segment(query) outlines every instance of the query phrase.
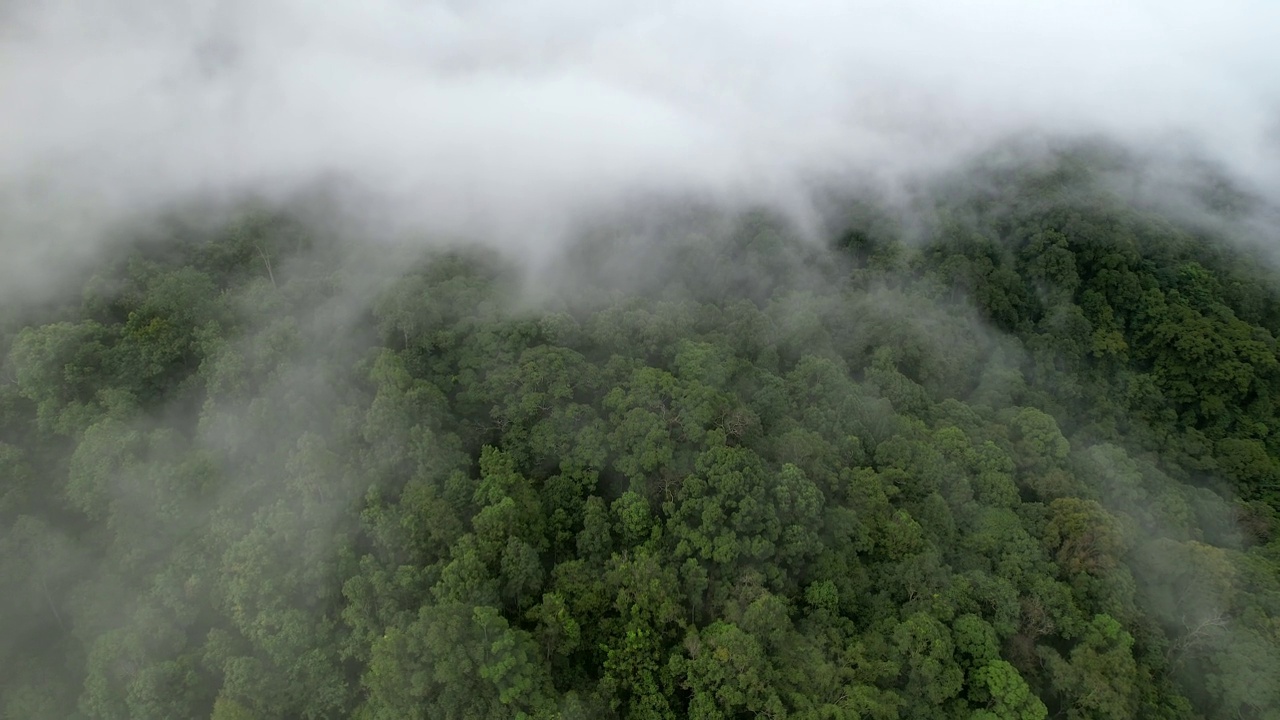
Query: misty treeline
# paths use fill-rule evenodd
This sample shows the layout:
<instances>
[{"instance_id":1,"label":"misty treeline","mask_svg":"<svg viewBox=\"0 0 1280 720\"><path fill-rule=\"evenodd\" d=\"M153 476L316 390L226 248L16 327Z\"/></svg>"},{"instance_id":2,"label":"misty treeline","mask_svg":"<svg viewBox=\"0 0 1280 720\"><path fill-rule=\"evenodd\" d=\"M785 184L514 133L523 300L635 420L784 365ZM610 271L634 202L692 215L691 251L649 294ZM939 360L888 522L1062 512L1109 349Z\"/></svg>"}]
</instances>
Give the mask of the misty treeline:
<instances>
[{"instance_id":1,"label":"misty treeline","mask_svg":"<svg viewBox=\"0 0 1280 720\"><path fill-rule=\"evenodd\" d=\"M1280 718L1280 361L1280 277L1249 249L1133 202L1078 155L1050 163L978 172L966 192L933 195L920 232L869 202L845 202L841 231L824 247L763 212L652 223L638 236L606 223L547 271L528 275L508 256L460 246L422 252L394 275L369 259L392 249L333 236L283 213L247 213L220 229L189 228L108 259L53 306L5 308L0 342L0 694L3 717L128 719L409 718Z\"/></svg>"}]
</instances>

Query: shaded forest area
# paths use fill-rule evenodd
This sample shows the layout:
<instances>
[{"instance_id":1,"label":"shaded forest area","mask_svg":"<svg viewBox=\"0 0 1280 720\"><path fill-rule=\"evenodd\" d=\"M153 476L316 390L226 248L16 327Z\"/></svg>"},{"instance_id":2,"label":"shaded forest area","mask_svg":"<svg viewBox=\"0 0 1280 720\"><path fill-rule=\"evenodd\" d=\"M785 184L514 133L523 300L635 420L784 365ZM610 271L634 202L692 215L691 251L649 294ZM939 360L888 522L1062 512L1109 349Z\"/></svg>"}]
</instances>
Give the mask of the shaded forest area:
<instances>
[{"instance_id":1,"label":"shaded forest area","mask_svg":"<svg viewBox=\"0 0 1280 720\"><path fill-rule=\"evenodd\" d=\"M1280 718L1280 276L1244 249L1121 200L1088 164L1068 154L1049 165L992 173L977 191L935 199L926 241L907 242L900 226L870 205L850 204L847 230L828 248L804 241L766 213L751 213L648 236L642 260L624 232L583 242L531 302L517 266L503 256L465 248L421 253L411 270L388 276L361 259L377 248L329 238L281 215L251 214L216 232L187 232L101 265L64 306L0 309L0 714L14 719L514 718Z\"/></svg>"}]
</instances>

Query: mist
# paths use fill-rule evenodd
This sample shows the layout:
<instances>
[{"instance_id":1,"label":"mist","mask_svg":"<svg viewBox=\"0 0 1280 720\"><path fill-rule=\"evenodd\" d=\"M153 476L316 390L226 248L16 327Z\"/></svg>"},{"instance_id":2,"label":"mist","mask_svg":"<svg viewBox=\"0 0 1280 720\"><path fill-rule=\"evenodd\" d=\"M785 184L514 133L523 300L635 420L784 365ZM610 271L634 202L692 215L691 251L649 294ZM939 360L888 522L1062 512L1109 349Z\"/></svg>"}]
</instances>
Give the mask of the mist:
<instances>
[{"instance_id":1,"label":"mist","mask_svg":"<svg viewBox=\"0 0 1280 720\"><path fill-rule=\"evenodd\" d=\"M1280 476L1269 399L1278 288L1247 256L1187 251L1208 236L1276 262L1280 200L1280 5L1274 2L933 0L747 2L124 0L109 6L63 0L0 0L0 478L0 576L15 578L0 658L37 657L0 688L4 716L164 717L210 711L214 717L405 717L435 702L498 718L518 709L605 718L610 701L641 704L628 674L607 666L627 635L606 594L640 593L627 578L652 577L673 620L653 619L660 668L693 667L720 620L797 647L794 676L830 685L790 692L787 702L832 696L851 717L904 713L950 681L840 674L903 662L921 615L939 627L966 613L990 623L992 652L962 660L973 688L979 662L1005 656L1021 688L1063 712L1095 702L1087 684L1119 679L1111 716L1141 716L1167 697L1238 717L1280 700L1243 667L1280 667L1280 653L1263 630L1278 611L1263 585L1280 533L1264 484ZM1175 407L1177 353L1142 344L1134 294L1163 282L1179 322L1240 349L1213 401ZM772 527L738 509L711 551L694 549L717 490L698 491L719 467L732 468L746 502L772 511L777 555L756 540ZM542 662L517 694L501 679L439 676L497 651L475 610L492 609L508 646ZM540 590L569 599L587 641L565 651L543 647L555 609ZM1149 678L1086 662L1125 644L1099 617L1114 619ZM1134 274L1079 293L1086 263ZM1087 209L1085 221L1029 212L1020 201ZM1093 190L1169 223L1082 201ZM822 634L880 655L851 663ZM1056 190L1038 176L1070 175L1072 162L1088 170ZM1157 248L1160 273L1130 259ZM1227 661L1238 637L1252 659Z\"/></svg>"},{"instance_id":2,"label":"mist","mask_svg":"<svg viewBox=\"0 0 1280 720\"><path fill-rule=\"evenodd\" d=\"M0 239L6 258L0 278L4 302L50 289L65 269L95 257L116 223L145 216L183 200L254 197L283 201L326 181L361 190L353 206L368 237L399 234L480 240L535 256L561 242L578 217L647 193L699 196L726 203L765 203L804 218L813 186L855 178L891 188L949 166L1005 137L1101 135L1144 150L1210 156L1248 184L1275 188L1280 159L1280 62L1269 29L1280 25L1280 8L1262 0L1218 3L1209 14L1193 2L794 2L438 2L301 3L295 0L158 3L135 0L104 6L58 0L6 3L0 35L0 208Z\"/></svg>"}]
</instances>

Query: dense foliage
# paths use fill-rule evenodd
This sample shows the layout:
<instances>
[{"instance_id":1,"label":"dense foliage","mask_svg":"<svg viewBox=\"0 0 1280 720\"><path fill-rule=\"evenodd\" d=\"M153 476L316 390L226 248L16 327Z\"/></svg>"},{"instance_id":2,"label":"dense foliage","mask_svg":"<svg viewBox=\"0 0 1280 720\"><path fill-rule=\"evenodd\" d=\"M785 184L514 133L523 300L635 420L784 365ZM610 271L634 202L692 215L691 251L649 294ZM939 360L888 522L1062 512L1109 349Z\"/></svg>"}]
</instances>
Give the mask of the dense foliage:
<instances>
[{"instance_id":1,"label":"dense foliage","mask_svg":"<svg viewBox=\"0 0 1280 720\"><path fill-rule=\"evenodd\" d=\"M66 307L5 309L0 340L0 605L0 716L16 719L485 718L1280 718L1280 297L1277 277L1244 251L1117 201L1068 157L1054 165L991 180L984 191L938 201L926 240L908 242L887 215L857 207L835 248L815 247L761 213L650 234L641 253L623 232L584 243L531 299L506 259L476 251L433 251L393 277L366 261L378 249L322 239L279 217L249 215L213 237L194 232L99 268Z\"/></svg>"}]
</instances>

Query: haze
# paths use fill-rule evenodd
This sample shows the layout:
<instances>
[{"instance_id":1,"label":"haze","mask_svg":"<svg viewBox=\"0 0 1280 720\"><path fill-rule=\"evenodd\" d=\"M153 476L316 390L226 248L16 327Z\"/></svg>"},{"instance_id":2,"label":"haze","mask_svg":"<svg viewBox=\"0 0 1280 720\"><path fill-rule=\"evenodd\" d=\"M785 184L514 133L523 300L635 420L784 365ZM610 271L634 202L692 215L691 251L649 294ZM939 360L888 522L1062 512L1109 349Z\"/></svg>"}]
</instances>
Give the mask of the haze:
<instances>
[{"instance_id":1,"label":"haze","mask_svg":"<svg viewBox=\"0 0 1280 720\"><path fill-rule=\"evenodd\" d=\"M1191 149L1222 162L1250 184L1269 188L1280 175L1280 53L1274 41L1280 6L1270 2L1038 2L1012 1L589 2L585 0L441 2L396 1L305 3L300 0L87 3L19 0L1 11L0 220L0 301L34 294L100 247L110 222L193 197L288 196L328 177L354 183L386 202L368 213L391 227L485 238L510 247L541 249L576 215L644 192L691 193L792 207L804 206L807 182L856 174L891 183L942 167L998 139L1014 135L1098 134L1143 147Z\"/></svg>"}]
</instances>

